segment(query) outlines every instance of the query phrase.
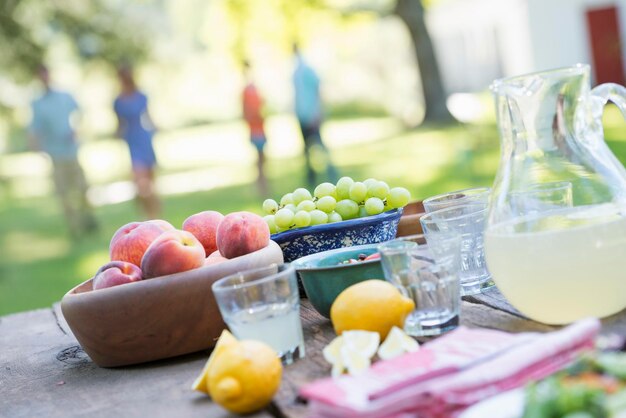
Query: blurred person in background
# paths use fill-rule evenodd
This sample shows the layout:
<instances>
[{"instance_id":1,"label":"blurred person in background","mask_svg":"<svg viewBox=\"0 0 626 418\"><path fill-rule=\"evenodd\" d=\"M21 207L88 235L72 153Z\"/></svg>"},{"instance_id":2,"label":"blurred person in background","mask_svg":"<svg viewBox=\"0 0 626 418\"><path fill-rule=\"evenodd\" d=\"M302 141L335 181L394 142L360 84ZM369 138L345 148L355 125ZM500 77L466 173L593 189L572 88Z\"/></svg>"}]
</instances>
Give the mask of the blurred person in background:
<instances>
[{"instance_id":1,"label":"blurred person in background","mask_svg":"<svg viewBox=\"0 0 626 418\"><path fill-rule=\"evenodd\" d=\"M72 124L71 118L78 110L78 106L74 98L68 93L50 87L50 77L48 69L43 65L38 68L38 77L45 89L42 95L32 103L32 118L28 134L30 146L33 150L45 152L51 159L53 171L53 179L56 191L61 200L64 213L72 238L77 239L85 234L97 230L98 226L87 198L88 185L78 159L78 144Z\"/></svg>"},{"instance_id":2,"label":"blurred person in background","mask_svg":"<svg viewBox=\"0 0 626 418\"><path fill-rule=\"evenodd\" d=\"M338 179L338 173L331 160L329 153L322 140L320 131L323 115L320 93L320 80L316 72L303 58L297 45L294 45L293 50L296 62L293 78L295 97L295 111L304 141L307 170L307 180L310 186L316 186L316 171L314 166L325 166L327 176L325 180L335 183Z\"/></svg>"},{"instance_id":3,"label":"blurred person in background","mask_svg":"<svg viewBox=\"0 0 626 418\"><path fill-rule=\"evenodd\" d=\"M259 192L262 196L268 196L268 189L267 180L264 172L265 158L264 148L267 143L264 128L264 118L262 113L263 101L253 80L249 63L244 60L244 73L246 80L246 85L242 93L243 116L249 128L250 134L250 140L257 152L257 167L258 171L257 178L257 184Z\"/></svg>"},{"instance_id":4,"label":"blurred person in background","mask_svg":"<svg viewBox=\"0 0 626 418\"><path fill-rule=\"evenodd\" d=\"M137 89L131 67L124 66L118 69L118 75L121 87L121 92L115 100L113 105L118 121L117 135L126 141L129 148L132 166L133 178L136 187L138 202L142 210L148 219L155 219L160 217L161 205L155 189L155 170L157 162L152 142L154 130L154 126L148 112L148 100L146 95Z\"/></svg>"}]
</instances>

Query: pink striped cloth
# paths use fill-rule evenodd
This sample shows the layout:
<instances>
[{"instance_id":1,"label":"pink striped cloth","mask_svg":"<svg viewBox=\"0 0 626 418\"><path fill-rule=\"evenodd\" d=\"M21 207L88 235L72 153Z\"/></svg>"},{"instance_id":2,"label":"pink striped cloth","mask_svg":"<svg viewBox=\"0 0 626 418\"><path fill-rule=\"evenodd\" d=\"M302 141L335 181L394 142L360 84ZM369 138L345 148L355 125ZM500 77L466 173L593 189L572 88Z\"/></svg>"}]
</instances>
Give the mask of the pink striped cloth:
<instances>
[{"instance_id":1,"label":"pink striped cloth","mask_svg":"<svg viewBox=\"0 0 626 418\"><path fill-rule=\"evenodd\" d=\"M566 366L581 353L592 348L594 339L601 327L598 319L585 319L557 331L545 334L531 333L512 334L493 330L460 328L422 346L419 350L388 361L378 361L364 374L355 377L347 375L336 378L321 379L301 388L300 395L309 400L309 417L321 418L402 418L415 417L436 418L453 417L467 407L490 396L521 386L532 380L540 379Z\"/></svg>"}]
</instances>

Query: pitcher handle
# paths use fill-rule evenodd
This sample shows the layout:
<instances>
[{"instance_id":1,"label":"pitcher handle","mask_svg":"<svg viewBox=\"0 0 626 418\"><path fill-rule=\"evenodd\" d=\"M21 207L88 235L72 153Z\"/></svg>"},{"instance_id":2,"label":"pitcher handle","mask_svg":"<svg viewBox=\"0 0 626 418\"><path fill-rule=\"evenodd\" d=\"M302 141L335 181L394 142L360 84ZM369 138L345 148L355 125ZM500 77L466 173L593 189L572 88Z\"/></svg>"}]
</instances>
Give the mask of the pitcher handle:
<instances>
[{"instance_id":1,"label":"pitcher handle","mask_svg":"<svg viewBox=\"0 0 626 418\"><path fill-rule=\"evenodd\" d=\"M590 148L594 149L604 144L604 139L602 119L605 105L610 101L614 103L619 109L626 120L626 88L618 84L612 83L604 83L593 88L590 93L590 106L579 106L575 119L575 130L581 143Z\"/></svg>"},{"instance_id":2,"label":"pitcher handle","mask_svg":"<svg viewBox=\"0 0 626 418\"><path fill-rule=\"evenodd\" d=\"M600 118L605 105L610 101L614 103L619 109L624 117L626 119L626 88L618 84L612 83L605 83L595 87L591 90L591 94L596 100L594 104L597 108L593 110L596 117L599 113Z\"/></svg>"},{"instance_id":3,"label":"pitcher handle","mask_svg":"<svg viewBox=\"0 0 626 418\"><path fill-rule=\"evenodd\" d=\"M589 135L583 142L593 153L598 158L612 162L612 171L614 171L614 178L621 179L626 179L626 172L625 168L610 149L604 140L602 118L605 105L610 101L614 103L619 109L626 120L626 88L618 84L612 83L605 83L595 87L591 91L591 120L586 131ZM625 184L618 186L613 184L615 196L619 196L618 200L621 206L626 209L626 193L624 193L624 188ZM582 118L577 118L577 122L582 122ZM590 140L594 137L600 141Z\"/></svg>"}]
</instances>

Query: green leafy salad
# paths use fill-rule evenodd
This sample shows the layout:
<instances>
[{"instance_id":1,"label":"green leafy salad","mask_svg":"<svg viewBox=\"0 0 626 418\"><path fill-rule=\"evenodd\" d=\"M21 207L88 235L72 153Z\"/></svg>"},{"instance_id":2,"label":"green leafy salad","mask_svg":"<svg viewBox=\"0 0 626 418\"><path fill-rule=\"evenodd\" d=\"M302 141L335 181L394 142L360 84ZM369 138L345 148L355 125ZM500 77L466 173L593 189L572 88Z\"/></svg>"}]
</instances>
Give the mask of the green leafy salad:
<instances>
[{"instance_id":1,"label":"green leafy salad","mask_svg":"<svg viewBox=\"0 0 626 418\"><path fill-rule=\"evenodd\" d=\"M584 356L566 369L538 382L529 385L526 389L526 403L523 418L626 418L626 352L595 352Z\"/></svg>"}]
</instances>

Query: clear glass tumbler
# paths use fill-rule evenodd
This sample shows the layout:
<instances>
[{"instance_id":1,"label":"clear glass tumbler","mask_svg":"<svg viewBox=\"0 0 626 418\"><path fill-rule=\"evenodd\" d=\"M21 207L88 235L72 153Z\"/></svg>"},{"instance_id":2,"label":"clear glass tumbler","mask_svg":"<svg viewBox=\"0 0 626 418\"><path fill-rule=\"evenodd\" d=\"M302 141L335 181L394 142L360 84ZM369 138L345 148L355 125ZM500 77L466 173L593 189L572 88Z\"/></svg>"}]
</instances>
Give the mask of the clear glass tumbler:
<instances>
[{"instance_id":1,"label":"clear glass tumbler","mask_svg":"<svg viewBox=\"0 0 626 418\"><path fill-rule=\"evenodd\" d=\"M274 264L267 267L244 271L220 279L211 286L224 321L237 339L251 339L264 342L274 348L284 364L291 364L295 359L304 357L305 352L302 325L301 326L298 286L294 267L288 264L278 265Z\"/></svg>"},{"instance_id":2,"label":"clear glass tumbler","mask_svg":"<svg viewBox=\"0 0 626 418\"><path fill-rule=\"evenodd\" d=\"M420 218L420 223L429 242L450 235L457 235L461 237L460 255L461 259L460 274L461 296L478 294L494 285L485 261L484 248L484 234L487 217L487 203L477 203L452 206L429 213Z\"/></svg>"},{"instance_id":3,"label":"clear glass tumbler","mask_svg":"<svg viewBox=\"0 0 626 418\"><path fill-rule=\"evenodd\" d=\"M392 283L407 297L411 298L415 304L415 308L406 319L404 325L404 330L407 334L415 337L439 335L457 327L459 323L460 286L459 281L459 256L460 238L451 236L427 243L423 235L408 237L386 242L378 247L386 280Z\"/></svg>"},{"instance_id":4,"label":"clear glass tumbler","mask_svg":"<svg viewBox=\"0 0 626 418\"><path fill-rule=\"evenodd\" d=\"M491 189L487 187L476 187L449 192L430 197L423 201L424 209L426 213L432 212L449 207L474 203L487 205Z\"/></svg>"}]
</instances>

